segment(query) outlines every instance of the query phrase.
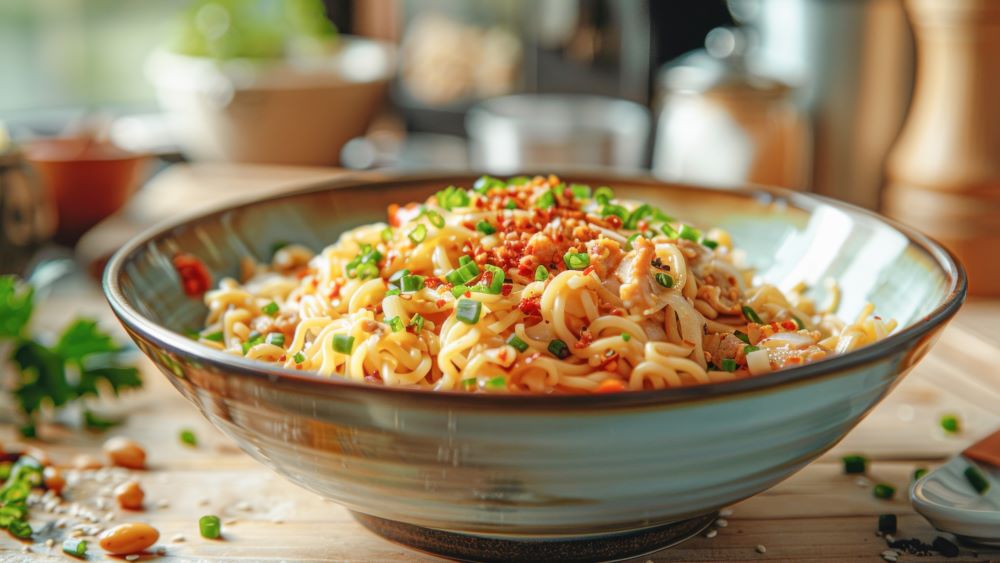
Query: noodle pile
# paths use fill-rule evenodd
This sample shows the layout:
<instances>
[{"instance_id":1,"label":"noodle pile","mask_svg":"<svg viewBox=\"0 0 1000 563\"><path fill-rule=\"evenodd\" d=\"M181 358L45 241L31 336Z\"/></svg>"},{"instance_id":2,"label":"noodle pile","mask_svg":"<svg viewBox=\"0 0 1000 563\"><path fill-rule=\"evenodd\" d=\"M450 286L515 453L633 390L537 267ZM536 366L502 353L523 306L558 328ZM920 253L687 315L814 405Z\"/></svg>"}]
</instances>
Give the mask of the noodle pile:
<instances>
[{"instance_id":1,"label":"noodle pile","mask_svg":"<svg viewBox=\"0 0 1000 563\"><path fill-rule=\"evenodd\" d=\"M389 224L373 224L348 231L318 254L295 244L277 249L269 265L245 260L241 281L226 279L204 296L210 312L198 341L248 358L373 384L491 393L583 393L666 388L755 376L854 350L887 336L897 324L872 316L871 305L850 325L833 316L837 300L821 310L807 297L802 284L786 294L771 285L754 285L752 272L741 266L728 234L718 229L703 232L649 205L616 199L609 188L562 183L556 176L503 180L481 177L471 189L449 186L421 204L389 207Z\"/></svg>"}]
</instances>

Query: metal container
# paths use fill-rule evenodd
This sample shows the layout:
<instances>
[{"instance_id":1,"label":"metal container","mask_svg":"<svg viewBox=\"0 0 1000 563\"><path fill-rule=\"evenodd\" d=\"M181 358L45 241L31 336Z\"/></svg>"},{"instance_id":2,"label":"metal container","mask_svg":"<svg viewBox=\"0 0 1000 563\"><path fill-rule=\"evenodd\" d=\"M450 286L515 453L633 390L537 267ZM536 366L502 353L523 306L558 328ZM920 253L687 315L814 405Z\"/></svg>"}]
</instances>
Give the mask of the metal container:
<instances>
[{"instance_id":1,"label":"metal container","mask_svg":"<svg viewBox=\"0 0 1000 563\"><path fill-rule=\"evenodd\" d=\"M641 170L646 164L650 122L649 110L639 104L625 100L595 96L551 94L542 95L526 94L494 98L474 106L466 115L466 127L470 140L470 158L472 167L499 174L507 174L527 169L588 169Z\"/></svg>"}]
</instances>

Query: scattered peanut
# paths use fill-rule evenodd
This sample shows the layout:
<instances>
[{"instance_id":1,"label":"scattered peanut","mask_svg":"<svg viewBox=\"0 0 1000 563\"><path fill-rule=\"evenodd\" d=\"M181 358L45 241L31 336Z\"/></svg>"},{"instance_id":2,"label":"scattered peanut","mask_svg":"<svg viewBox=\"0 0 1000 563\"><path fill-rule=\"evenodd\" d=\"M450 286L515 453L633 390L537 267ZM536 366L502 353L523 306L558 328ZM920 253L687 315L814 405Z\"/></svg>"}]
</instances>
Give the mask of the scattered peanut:
<instances>
[{"instance_id":1,"label":"scattered peanut","mask_svg":"<svg viewBox=\"0 0 1000 563\"><path fill-rule=\"evenodd\" d=\"M143 469L145 465L146 451L137 443L123 437L116 437L108 440L103 447L105 453L113 465L133 469Z\"/></svg>"},{"instance_id":2,"label":"scattered peanut","mask_svg":"<svg viewBox=\"0 0 1000 563\"><path fill-rule=\"evenodd\" d=\"M93 456L86 454L79 454L73 458L72 465L75 469L82 470L94 470L103 467L103 463L98 459Z\"/></svg>"},{"instance_id":3,"label":"scattered peanut","mask_svg":"<svg viewBox=\"0 0 1000 563\"><path fill-rule=\"evenodd\" d=\"M131 510L142 510L143 506L144 492L137 481L128 481L118 486L114 491L115 498L121 508Z\"/></svg>"},{"instance_id":4,"label":"scattered peanut","mask_svg":"<svg viewBox=\"0 0 1000 563\"><path fill-rule=\"evenodd\" d=\"M153 545L159 538L159 532L153 527L141 522L134 522L120 525L105 531L99 537L99 546L110 554L119 555L125 555L139 553Z\"/></svg>"},{"instance_id":5,"label":"scattered peanut","mask_svg":"<svg viewBox=\"0 0 1000 563\"><path fill-rule=\"evenodd\" d=\"M44 468L43 473L44 484L47 489L52 491L56 494L60 494L66 485L65 479L59 469L54 467L49 466Z\"/></svg>"}]
</instances>

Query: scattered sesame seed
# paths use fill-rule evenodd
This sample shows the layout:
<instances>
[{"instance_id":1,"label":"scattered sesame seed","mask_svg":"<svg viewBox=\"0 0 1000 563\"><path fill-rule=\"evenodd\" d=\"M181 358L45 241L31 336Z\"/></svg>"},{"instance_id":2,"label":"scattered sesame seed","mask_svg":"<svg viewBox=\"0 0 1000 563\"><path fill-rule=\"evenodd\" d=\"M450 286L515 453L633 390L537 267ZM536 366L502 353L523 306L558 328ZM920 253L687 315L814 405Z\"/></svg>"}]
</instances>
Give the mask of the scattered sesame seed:
<instances>
[{"instance_id":1,"label":"scattered sesame seed","mask_svg":"<svg viewBox=\"0 0 1000 563\"><path fill-rule=\"evenodd\" d=\"M867 487L869 483L867 479L863 477L859 477L855 482L856 485L860 487Z\"/></svg>"},{"instance_id":2,"label":"scattered sesame seed","mask_svg":"<svg viewBox=\"0 0 1000 563\"><path fill-rule=\"evenodd\" d=\"M135 554L131 554L124 557L128 561L135 561L139 559L141 555Z\"/></svg>"},{"instance_id":3,"label":"scattered sesame seed","mask_svg":"<svg viewBox=\"0 0 1000 563\"><path fill-rule=\"evenodd\" d=\"M762 553L766 553L767 550L765 546L761 544L760 544L756 546L755 550L759 553L764 554Z\"/></svg>"},{"instance_id":4,"label":"scattered sesame seed","mask_svg":"<svg viewBox=\"0 0 1000 563\"><path fill-rule=\"evenodd\" d=\"M719 511L719 516L724 517L729 517L733 515L733 510L731 509L726 508Z\"/></svg>"},{"instance_id":5,"label":"scattered sesame seed","mask_svg":"<svg viewBox=\"0 0 1000 563\"><path fill-rule=\"evenodd\" d=\"M724 528L728 526L728 522L726 519L720 518L715 522L715 523L717 527L722 528Z\"/></svg>"},{"instance_id":6,"label":"scattered sesame seed","mask_svg":"<svg viewBox=\"0 0 1000 563\"><path fill-rule=\"evenodd\" d=\"M250 511L251 507L249 503L245 501L241 501L236 504L235 508L238 510L245 511Z\"/></svg>"},{"instance_id":7,"label":"scattered sesame seed","mask_svg":"<svg viewBox=\"0 0 1000 563\"><path fill-rule=\"evenodd\" d=\"M207 498L201 498L198 503L201 506L207 506L210 502L211 501Z\"/></svg>"},{"instance_id":8,"label":"scattered sesame seed","mask_svg":"<svg viewBox=\"0 0 1000 563\"><path fill-rule=\"evenodd\" d=\"M713 538L717 536L718 532L716 529L710 529L706 534L706 538Z\"/></svg>"},{"instance_id":9,"label":"scattered sesame seed","mask_svg":"<svg viewBox=\"0 0 1000 563\"><path fill-rule=\"evenodd\" d=\"M184 535L182 534L176 534L171 538L171 542L178 543L184 542L186 539Z\"/></svg>"},{"instance_id":10,"label":"scattered sesame seed","mask_svg":"<svg viewBox=\"0 0 1000 563\"><path fill-rule=\"evenodd\" d=\"M235 519L230 519L223 522L223 524L227 526L237 524L237 520Z\"/></svg>"},{"instance_id":11,"label":"scattered sesame seed","mask_svg":"<svg viewBox=\"0 0 1000 563\"><path fill-rule=\"evenodd\" d=\"M156 506L159 508L168 508L169 506L169 501L165 499L161 499L157 502Z\"/></svg>"}]
</instances>

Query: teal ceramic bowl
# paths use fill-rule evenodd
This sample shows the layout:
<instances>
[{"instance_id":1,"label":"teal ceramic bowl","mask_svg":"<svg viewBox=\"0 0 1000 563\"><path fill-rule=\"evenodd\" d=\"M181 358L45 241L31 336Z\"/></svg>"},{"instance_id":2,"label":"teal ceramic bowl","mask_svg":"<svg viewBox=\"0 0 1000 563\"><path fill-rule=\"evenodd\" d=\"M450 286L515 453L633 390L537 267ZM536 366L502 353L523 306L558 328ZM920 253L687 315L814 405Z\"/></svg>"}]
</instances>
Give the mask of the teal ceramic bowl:
<instances>
[{"instance_id":1,"label":"teal ceramic bowl","mask_svg":"<svg viewBox=\"0 0 1000 563\"><path fill-rule=\"evenodd\" d=\"M471 176L369 177L311 186L292 194L241 204L157 228L132 240L110 260L104 280L108 300L129 334L179 391L247 452L295 483L347 506L369 529L415 547L466 559L608 559L635 555L680 540L707 525L717 509L774 486L833 446L870 411L921 358L963 301L967 282L962 269L943 248L919 233L859 209L819 197L775 189L716 190L631 178L572 176L566 180L613 186L619 196L646 200L692 222L726 227L762 278L786 289L802 280L816 288L815 298L824 301L824 279L835 278L844 292L839 314L850 319L870 300L881 316L896 318L902 327L882 342L849 354L760 377L688 388L591 396L501 396L412 390L365 385L286 370L208 349L183 336L186 330L200 326L207 310L199 299L186 297L170 259L180 251L200 257L215 279L236 275L241 257L267 258L275 241L298 241L319 250L348 228L383 219L388 203L416 201L449 184L471 185Z\"/></svg>"}]
</instances>

